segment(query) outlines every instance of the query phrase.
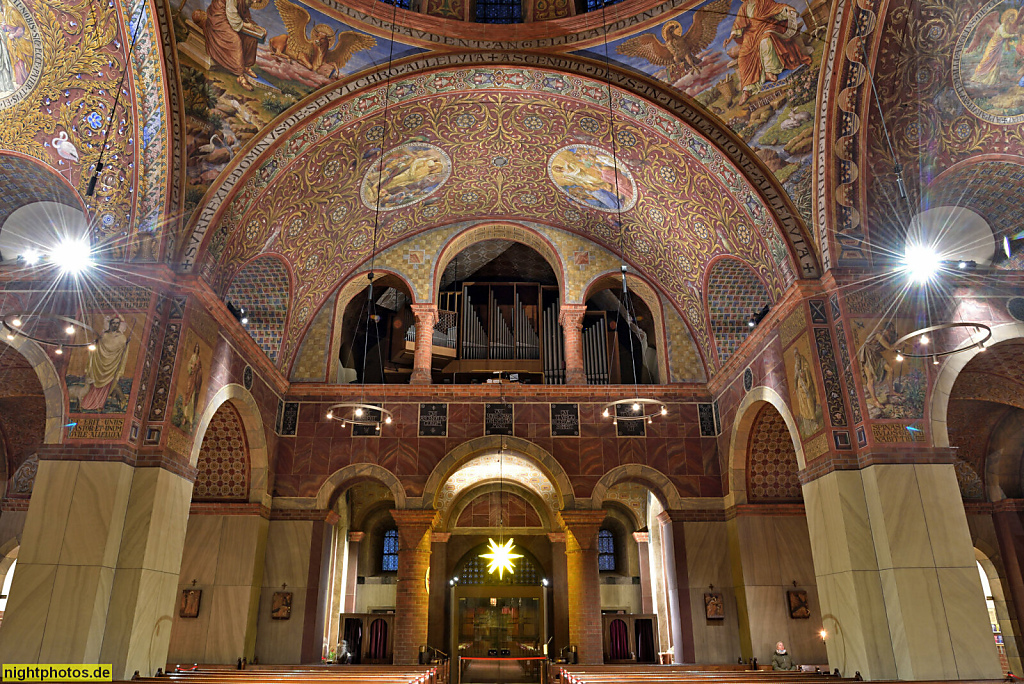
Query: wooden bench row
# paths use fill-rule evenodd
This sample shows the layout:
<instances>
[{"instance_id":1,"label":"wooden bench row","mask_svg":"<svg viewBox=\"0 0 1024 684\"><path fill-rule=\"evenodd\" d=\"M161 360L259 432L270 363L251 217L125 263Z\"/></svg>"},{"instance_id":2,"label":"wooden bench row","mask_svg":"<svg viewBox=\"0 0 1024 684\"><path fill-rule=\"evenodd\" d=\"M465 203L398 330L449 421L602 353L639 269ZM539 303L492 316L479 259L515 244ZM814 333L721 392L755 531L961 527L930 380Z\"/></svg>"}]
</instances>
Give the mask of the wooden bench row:
<instances>
[{"instance_id":1,"label":"wooden bench row","mask_svg":"<svg viewBox=\"0 0 1024 684\"><path fill-rule=\"evenodd\" d=\"M555 675L562 684L637 684L653 682L661 682L667 684L836 684L839 678L824 673L780 672L768 670L751 670L731 669L702 670L691 666L655 665L645 666L590 666L557 665Z\"/></svg>"},{"instance_id":2,"label":"wooden bench row","mask_svg":"<svg viewBox=\"0 0 1024 684\"><path fill-rule=\"evenodd\" d=\"M167 684L171 682L178 684L240 684L247 682L274 684L346 684L350 683L381 684L448 684L448 664L417 667L389 666L306 666L284 667L250 666L243 670L226 667L210 666L194 666L170 668L166 674L158 677L133 679L134 682L143 682L147 684Z\"/></svg>"}]
</instances>

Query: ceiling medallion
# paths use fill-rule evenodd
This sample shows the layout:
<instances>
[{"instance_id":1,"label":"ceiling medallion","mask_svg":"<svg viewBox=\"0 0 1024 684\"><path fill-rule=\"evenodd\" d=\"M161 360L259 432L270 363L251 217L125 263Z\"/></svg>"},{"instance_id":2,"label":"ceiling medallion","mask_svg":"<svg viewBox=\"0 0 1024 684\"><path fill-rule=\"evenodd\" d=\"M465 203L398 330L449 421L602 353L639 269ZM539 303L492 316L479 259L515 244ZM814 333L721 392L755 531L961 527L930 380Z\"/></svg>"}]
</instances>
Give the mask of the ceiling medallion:
<instances>
[{"instance_id":1,"label":"ceiling medallion","mask_svg":"<svg viewBox=\"0 0 1024 684\"><path fill-rule=\"evenodd\" d=\"M522 558L522 554L512 553L515 549L513 538L509 538L504 544L498 543L489 537L488 546L488 553L481 554L480 557L489 560L488 573L492 574L497 570L499 575L499 579L503 579L503 573L506 571L514 575L515 559Z\"/></svg>"}]
</instances>

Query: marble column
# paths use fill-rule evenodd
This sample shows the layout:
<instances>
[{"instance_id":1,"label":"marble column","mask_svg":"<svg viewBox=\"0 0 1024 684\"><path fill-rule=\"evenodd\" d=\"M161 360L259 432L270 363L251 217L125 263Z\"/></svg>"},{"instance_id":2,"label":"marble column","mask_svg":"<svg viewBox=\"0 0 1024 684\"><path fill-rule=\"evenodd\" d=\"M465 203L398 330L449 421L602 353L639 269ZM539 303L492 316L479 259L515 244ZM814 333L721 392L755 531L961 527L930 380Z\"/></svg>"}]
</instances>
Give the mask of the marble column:
<instances>
[{"instance_id":1,"label":"marble column","mask_svg":"<svg viewBox=\"0 0 1024 684\"><path fill-rule=\"evenodd\" d=\"M565 385L583 385L587 383L583 357L582 340L582 326L587 306L583 304L562 304L559 317L559 321L563 328L565 372Z\"/></svg>"},{"instance_id":2,"label":"marble column","mask_svg":"<svg viewBox=\"0 0 1024 684\"><path fill-rule=\"evenodd\" d=\"M431 537L429 595L428 644L433 647L446 653L450 653L450 644L446 638L447 627L449 622L446 618L446 608L449 589L447 570L447 544L452 534L448 532L432 532Z\"/></svg>"},{"instance_id":3,"label":"marble column","mask_svg":"<svg viewBox=\"0 0 1024 684\"><path fill-rule=\"evenodd\" d=\"M360 545L365 537L365 532L350 530L348 534L348 557L346 570L344 607L343 612L348 613L355 613Z\"/></svg>"},{"instance_id":4,"label":"marble column","mask_svg":"<svg viewBox=\"0 0 1024 684\"><path fill-rule=\"evenodd\" d=\"M82 448L54 445L41 448L39 467L23 533L18 563L0 637L0 663L111 663L114 679L129 679L136 670L148 677L165 664L170 636L172 611L177 609L177 584L195 470L157 453L148 459L161 467L133 467L136 455L131 448L112 444L94 448L110 460L94 461L95 455Z\"/></svg>"},{"instance_id":5,"label":"marble column","mask_svg":"<svg viewBox=\"0 0 1024 684\"><path fill-rule=\"evenodd\" d=\"M438 319L438 314L436 306L432 304L412 304L411 308L414 315L416 328L414 358L414 366L409 384L432 384L432 351L433 329Z\"/></svg>"},{"instance_id":6,"label":"marble column","mask_svg":"<svg viewBox=\"0 0 1024 684\"><path fill-rule=\"evenodd\" d=\"M683 519L683 512L667 510L657 516L661 529L662 548L664 560L666 592L671 622L670 627L673 649L673 662L678 664L695 662L695 654L693 628L691 618L690 598Z\"/></svg>"},{"instance_id":7,"label":"marble column","mask_svg":"<svg viewBox=\"0 0 1024 684\"><path fill-rule=\"evenodd\" d=\"M634 532L633 537L638 546L639 568L641 588L641 611L645 614L654 614L653 596L651 582L649 552L649 543L650 537L649 532Z\"/></svg>"},{"instance_id":8,"label":"marble column","mask_svg":"<svg viewBox=\"0 0 1024 684\"><path fill-rule=\"evenodd\" d=\"M556 658L561 654L563 648L569 645L569 632L568 599L569 594L566 552L566 540L567 534L563 532L554 532L547 535L551 544L552 568L551 586L552 606L552 634L554 638L551 644L550 654Z\"/></svg>"},{"instance_id":9,"label":"marble column","mask_svg":"<svg viewBox=\"0 0 1024 684\"><path fill-rule=\"evenodd\" d=\"M561 511L562 519L569 533L566 537L566 548L565 552L567 564L569 637L570 644L577 646L579 664L590 665L603 663L603 645L597 541L598 532L605 517L605 511L583 510Z\"/></svg>"},{"instance_id":10,"label":"marble column","mask_svg":"<svg viewBox=\"0 0 1024 684\"><path fill-rule=\"evenodd\" d=\"M1001 674L968 527L950 455L945 449L911 454L859 454L858 461L870 464L859 470L832 470L802 485L824 627L830 633L826 643L830 667L838 668L845 677L859 671L865 679L938 680L999 678Z\"/></svg>"},{"instance_id":11,"label":"marble column","mask_svg":"<svg viewBox=\"0 0 1024 684\"><path fill-rule=\"evenodd\" d=\"M394 661L396 665L416 665L419 657L419 647L427 643L429 612L427 585L427 571L430 565L431 543L430 532L439 514L433 510L404 510L396 509L391 512L397 527L399 542L395 618Z\"/></svg>"}]
</instances>

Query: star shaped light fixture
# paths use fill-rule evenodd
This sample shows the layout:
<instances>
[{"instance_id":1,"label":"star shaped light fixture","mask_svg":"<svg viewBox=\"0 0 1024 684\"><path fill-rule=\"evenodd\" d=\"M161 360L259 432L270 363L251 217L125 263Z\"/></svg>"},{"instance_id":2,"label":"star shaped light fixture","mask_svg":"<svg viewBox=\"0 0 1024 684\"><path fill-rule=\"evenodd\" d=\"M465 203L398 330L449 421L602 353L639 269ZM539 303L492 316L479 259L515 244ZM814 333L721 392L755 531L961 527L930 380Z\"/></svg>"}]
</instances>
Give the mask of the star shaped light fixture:
<instances>
[{"instance_id":1,"label":"star shaped light fixture","mask_svg":"<svg viewBox=\"0 0 1024 684\"><path fill-rule=\"evenodd\" d=\"M492 574L497 570L499 574L499 579L503 579L503 573L507 570L510 574L514 574L515 559L522 558L522 554L513 553L515 548L513 537L503 544L497 542L489 538L488 553L483 553L480 557L489 560L488 573Z\"/></svg>"}]
</instances>

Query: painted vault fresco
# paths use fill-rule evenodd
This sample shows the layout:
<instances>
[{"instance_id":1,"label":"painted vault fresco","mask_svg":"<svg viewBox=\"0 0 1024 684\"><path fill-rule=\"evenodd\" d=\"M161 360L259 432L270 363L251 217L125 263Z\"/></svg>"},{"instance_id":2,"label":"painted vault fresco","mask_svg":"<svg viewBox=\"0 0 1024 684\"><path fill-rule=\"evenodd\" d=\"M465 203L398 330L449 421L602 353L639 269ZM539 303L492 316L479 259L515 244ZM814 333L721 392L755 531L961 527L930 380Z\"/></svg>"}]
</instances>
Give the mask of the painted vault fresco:
<instances>
[{"instance_id":1,"label":"painted vault fresco","mask_svg":"<svg viewBox=\"0 0 1024 684\"><path fill-rule=\"evenodd\" d=\"M238 151L268 123L307 95L326 85L370 67L378 67L388 61L390 42L357 30L320 11L292 0L239 0L236 11L229 11L227 0L182 0L173 11L186 116L187 182L184 206L185 221L217 176ZM396 60L424 50L396 43L393 56Z\"/></svg>"},{"instance_id":2,"label":"painted vault fresco","mask_svg":"<svg viewBox=\"0 0 1024 684\"><path fill-rule=\"evenodd\" d=\"M748 144L784 186L806 222L811 223L811 166L816 88L823 49L824 27L819 24L821 15L827 11L827 3L812 3L814 10L803 0L776 2L772 0L711 0L642 32L610 42L609 56L620 64L653 77L686 93L721 119ZM603 46L596 45L576 53L593 59L604 60Z\"/></svg>"}]
</instances>

